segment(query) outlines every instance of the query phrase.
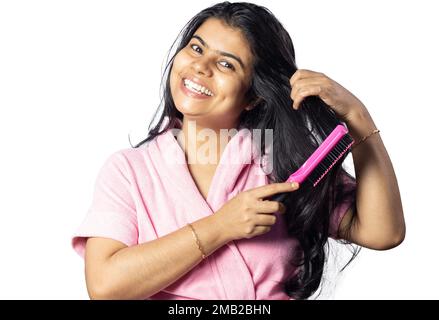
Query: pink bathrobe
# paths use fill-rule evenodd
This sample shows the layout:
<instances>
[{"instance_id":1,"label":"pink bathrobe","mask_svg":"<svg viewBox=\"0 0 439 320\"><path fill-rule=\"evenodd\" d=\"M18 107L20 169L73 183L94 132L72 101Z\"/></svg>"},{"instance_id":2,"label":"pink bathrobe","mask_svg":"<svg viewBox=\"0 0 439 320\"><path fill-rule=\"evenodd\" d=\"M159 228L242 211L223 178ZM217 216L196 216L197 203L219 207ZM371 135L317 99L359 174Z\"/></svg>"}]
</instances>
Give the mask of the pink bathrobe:
<instances>
[{"instance_id":1,"label":"pink bathrobe","mask_svg":"<svg viewBox=\"0 0 439 320\"><path fill-rule=\"evenodd\" d=\"M257 162L259 154L252 143L250 136L242 129L231 139L224 150L212 180L207 199L201 195L188 169L184 152L170 130L138 148L123 149L111 154L101 169L96 180L93 201L83 222L73 236L72 243L74 250L83 258L87 237L102 237L114 239L131 246L151 241L184 227L190 223L212 214L240 192L268 184L268 178ZM287 236L284 216L276 213L278 220L269 233L249 239L243 239L232 241L217 250L180 279L148 299L239 299L248 300L291 299L283 292L281 284L293 271L288 265L288 256L298 241ZM339 224L346 210L352 205L353 199L349 198L338 205L331 218L330 235L335 238ZM346 187L355 188L355 182ZM181 129L181 121L177 125Z\"/></svg>"}]
</instances>

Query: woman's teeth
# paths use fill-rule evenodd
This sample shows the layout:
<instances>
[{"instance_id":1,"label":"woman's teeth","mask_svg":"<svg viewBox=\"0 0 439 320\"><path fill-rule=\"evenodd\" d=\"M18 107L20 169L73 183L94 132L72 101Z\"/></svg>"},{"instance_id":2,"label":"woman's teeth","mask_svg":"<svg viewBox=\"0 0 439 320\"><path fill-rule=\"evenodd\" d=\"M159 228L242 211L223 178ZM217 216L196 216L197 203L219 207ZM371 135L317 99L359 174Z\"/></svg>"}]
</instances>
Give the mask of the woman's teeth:
<instances>
[{"instance_id":1,"label":"woman's teeth","mask_svg":"<svg viewBox=\"0 0 439 320\"><path fill-rule=\"evenodd\" d=\"M203 94L209 96L213 96L213 93L208 89L203 86L200 85L193 82L193 81L186 79L184 79L184 83L185 87L194 92L199 94Z\"/></svg>"}]
</instances>

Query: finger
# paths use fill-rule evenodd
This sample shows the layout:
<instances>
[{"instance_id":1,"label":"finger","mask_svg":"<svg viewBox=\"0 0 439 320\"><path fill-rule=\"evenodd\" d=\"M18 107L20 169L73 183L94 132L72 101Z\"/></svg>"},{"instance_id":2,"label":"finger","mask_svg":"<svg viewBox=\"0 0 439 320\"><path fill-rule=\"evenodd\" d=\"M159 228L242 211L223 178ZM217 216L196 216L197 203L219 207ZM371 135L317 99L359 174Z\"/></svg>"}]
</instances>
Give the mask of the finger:
<instances>
[{"instance_id":1,"label":"finger","mask_svg":"<svg viewBox=\"0 0 439 320\"><path fill-rule=\"evenodd\" d=\"M252 189L250 192L251 195L259 199L263 199L263 198L271 196L278 193L286 192L290 192L298 189L299 186L298 183L293 183L287 182L285 183L274 183L259 187Z\"/></svg>"},{"instance_id":2,"label":"finger","mask_svg":"<svg viewBox=\"0 0 439 320\"><path fill-rule=\"evenodd\" d=\"M283 213L286 211L286 207L281 202L266 200L260 200L258 203L257 211L261 213L274 213L276 212Z\"/></svg>"},{"instance_id":3,"label":"finger","mask_svg":"<svg viewBox=\"0 0 439 320\"><path fill-rule=\"evenodd\" d=\"M296 111L300 106L300 105L305 98L309 96L318 96L322 93L322 89L321 86L309 86L299 91L296 95L292 97L293 103L293 107Z\"/></svg>"},{"instance_id":4,"label":"finger","mask_svg":"<svg viewBox=\"0 0 439 320\"><path fill-rule=\"evenodd\" d=\"M272 226L276 223L277 219L278 218L274 215L266 214L261 214L257 216L256 223L257 226Z\"/></svg>"},{"instance_id":5,"label":"finger","mask_svg":"<svg viewBox=\"0 0 439 320\"><path fill-rule=\"evenodd\" d=\"M256 226L254 229L254 233L253 231L254 236L261 235L269 232L270 230L271 232L271 227L267 226Z\"/></svg>"},{"instance_id":6,"label":"finger","mask_svg":"<svg viewBox=\"0 0 439 320\"><path fill-rule=\"evenodd\" d=\"M300 79L295 82L292 86L291 95L292 96L298 93L300 90L305 89L310 86L323 86L325 85L325 81L323 77L309 77L311 78Z\"/></svg>"},{"instance_id":7,"label":"finger","mask_svg":"<svg viewBox=\"0 0 439 320\"><path fill-rule=\"evenodd\" d=\"M292 87L295 81L296 82L297 80L311 77L320 76L322 75L322 73L316 72L310 70L304 69L298 69L292 76L290 79L290 83Z\"/></svg>"}]
</instances>

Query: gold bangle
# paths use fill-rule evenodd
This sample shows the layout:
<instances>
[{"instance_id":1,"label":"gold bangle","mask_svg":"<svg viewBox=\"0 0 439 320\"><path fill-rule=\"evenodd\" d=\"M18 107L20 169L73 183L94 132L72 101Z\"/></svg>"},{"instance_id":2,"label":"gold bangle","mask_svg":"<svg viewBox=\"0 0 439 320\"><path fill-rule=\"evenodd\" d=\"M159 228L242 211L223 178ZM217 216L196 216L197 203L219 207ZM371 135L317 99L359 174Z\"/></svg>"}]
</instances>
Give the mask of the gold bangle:
<instances>
[{"instance_id":1,"label":"gold bangle","mask_svg":"<svg viewBox=\"0 0 439 320\"><path fill-rule=\"evenodd\" d=\"M196 233L194 228L193 228L192 224L188 223L187 225L191 228L192 232L192 233L197 244L198 248L201 253L203 261L206 257L206 254L205 254L198 237Z\"/></svg>"},{"instance_id":2,"label":"gold bangle","mask_svg":"<svg viewBox=\"0 0 439 320\"><path fill-rule=\"evenodd\" d=\"M352 148L353 149L355 148L367 139L372 135L376 133L378 133L381 131L377 129L376 129L371 132L371 133L366 136L365 136L358 142L353 145Z\"/></svg>"}]
</instances>

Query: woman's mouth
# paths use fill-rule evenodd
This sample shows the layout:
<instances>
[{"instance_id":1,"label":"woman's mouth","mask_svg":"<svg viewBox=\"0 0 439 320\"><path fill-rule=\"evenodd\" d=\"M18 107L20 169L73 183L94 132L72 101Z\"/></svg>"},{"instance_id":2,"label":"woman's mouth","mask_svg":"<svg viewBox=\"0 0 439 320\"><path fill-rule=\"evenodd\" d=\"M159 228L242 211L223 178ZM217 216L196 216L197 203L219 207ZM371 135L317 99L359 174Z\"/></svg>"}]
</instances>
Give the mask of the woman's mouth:
<instances>
[{"instance_id":1,"label":"woman's mouth","mask_svg":"<svg viewBox=\"0 0 439 320\"><path fill-rule=\"evenodd\" d=\"M194 98L206 99L212 97L213 95L212 91L207 88L196 83L188 79L183 78L181 85L182 91L187 95Z\"/></svg>"}]
</instances>

